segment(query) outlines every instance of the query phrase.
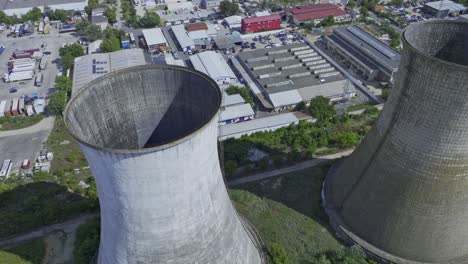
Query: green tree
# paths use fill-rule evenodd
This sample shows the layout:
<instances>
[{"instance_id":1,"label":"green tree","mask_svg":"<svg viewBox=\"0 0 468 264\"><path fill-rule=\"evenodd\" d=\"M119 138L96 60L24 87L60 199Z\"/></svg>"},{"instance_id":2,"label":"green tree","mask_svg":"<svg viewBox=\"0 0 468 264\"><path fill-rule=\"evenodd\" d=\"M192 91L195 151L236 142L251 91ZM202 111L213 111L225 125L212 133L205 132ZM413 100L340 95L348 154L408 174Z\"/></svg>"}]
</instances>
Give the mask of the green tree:
<instances>
[{"instance_id":1,"label":"green tree","mask_svg":"<svg viewBox=\"0 0 468 264\"><path fill-rule=\"evenodd\" d=\"M57 114L61 115L65 108L67 96L65 91L60 91L56 93L49 98L48 109L49 110L54 113Z\"/></svg>"},{"instance_id":2,"label":"green tree","mask_svg":"<svg viewBox=\"0 0 468 264\"><path fill-rule=\"evenodd\" d=\"M243 98L245 102L250 104L252 107L254 104L253 97L251 96L248 88L244 87L240 87L232 85L225 89L225 91L228 95L239 94Z\"/></svg>"},{"instance_id":3,"label":"green tree","mask_svg":"<svg viewBox=\"0 0 468 264\"><path fill-rule=\"evenodd\" d=\"M313 98L310 103L309 110L312 116L316 118L319 123L325 122L329 120L336 115L336 111L332 105L331 106L330 101L329 99L322 96L318 96L314 98Z\"/></svg>"},{"instance_id":4,"label":"green tree","mask_svg":"<svg viewBox=\"0 0 468 264\"><path fill-rule=\"evenodd\" d=\"M225 170L226 176L231 177L233 176L236 171L238 166L236 161L232 160L228 160L225 164Z\"/></svg>"},{"instance_id":5,"label":"green tree","mask_svg":"<svg viewBox=\"0 0 468 264\"><path fill-rule=\"evenodd\" d=\"M159 16L159 15L153 12L146 11L145 15L139 19L139 25L144 28L151 28L160 25L161 20Z\"/></svg>"},{"instance_id":6,"label":"green tree","mask_svg":"<svg viewBox=\"0 0 468 264\"><path fill-rule=\"evenodd\" d=\"M335 21L333 16L328 16L319 23L319 26L326 27L331 26L335 24Z\"/></svg>"},{"instance_id":7,"label":"green tree","mask_svg":"<svg viewBox=\"0 0 468 264\"><path fill-rule=\"evenodd\" d=\"M32 9L27 12L27 13L22 16L22 20L25 21L31 20L32 21L36 21L42 18L42 11L37 7L33 7Z\"/></svg>"},{"instance_id":8,"label":"green tree","mask_svg":"<svg viewBox=\"0 0 468 264\"><path fill-rule=\"evenodd\" d=\"M73 43L75 44L67 45L59 49L59 52L60 56L64 56L66 54L70 54L74 57L84 56L84 51L82 47L82 46L77 43Z\"/></svg>"},{"instance_id":9,"label":"green tree","mask_svg":"<svg viewBox=\"0 0 468 264\"><path fill-rule=\"evenodd\" d=\"M337 135L336 142L339 148L348 148L358 144L359 142L359 136L357 133L353 132L343 132L345 133L340 133Z\"/></svg>"},{"instance_id":10,"label":"green tree","mask_svg":"<svg viewBox=\"0 0 468 264\"><path fill-rule=\"evenodd\" d=\"M0 10L0 23L6 23L6 20L7 16L4 11Z\"/></svg>"},{"instance_id":11,"label":"green tree","mask_svg":"<svg viewBox=\"0 0 468 264\"><path fill-rule=\"evenodd\" d=\"M81 20L81 21L75 24L75 26L78 32L85 33L86 28L91 24L88 20Z\"/></svg>"},{"instance_id":12,"label":"green tree","mask_svg":"<svg viewBox=\"0 0 468 264\"><path fill-rule=\"evenodd\" d=\"M391 89L387 88L383 89L382 90L381 97L386 101L390 95L391 91Z\"/></svg>"},{"instance_id":13,"label":"green tree","mask_svg":"<svg viewBox=\"0 0 468 264\"><path fill-rule=\"evenodd\" d=\"M118 38L114 36L111 37L106 39L101 43L100 47L101 51L106 52L111 52L120 50L121 48L120 42Z\"/></svg>"},{"instance_id":14,"label":"green tree","mask_svg":"<svg viewBox=\"0 0 468 264\"><path fill-rule=\"evenodd\" d=\"M88 3L88 8L92 9L91 10L95 8L99 7L99 0L89 0Z\"/></svg>"},{"instance_id":15,"label":"green tree","mask_svg":"<svg viewBox=\"0 0 468 264\"><path fill-rule=\"evenodd\" d=\"M287 254L284 248L278 244L276 243L272 243L268 248L268 254L270 258L271 264L289 264L289 259Z\"/></svg>"},{"instance_id":16,"label":"green tree","mask_svg":"<svg viewBox=\"0 0 468 264\"><path fill-rule=\"evenodd\" d=\"M117 22L116 9L117 8L113 8L107 7L105 11L105 15L108 19L108 22L112 24L116 23Z\"/></svg>"},{"instance_id":17,"label":"green tree","mask_svg":"<svg viewBox=\"0 0 468 264\"><path fill-rule=\"evenodd\" d=\"M365 6L361 6L360 12L363 17L365 18L369 16L369 12L367 8Z\"/></svg>"},{"instance_id":18,"label":"green tree","mask_svg":"<svg viewBox=\"0 0 468 264\"><path fill-rule=\"evenodd\" d=\"M355 0L352 0L348 1L347 5L350 9L354 9L356 6L356 1Z\"/></svg>"},{"instance_id":19,"label":"green tree","mask_svg":"<svg viewBox=\"0 0 468 264\"><path fill-rule=\"evenodd\" d=\"M55 79L55 88L59 90L67 93L71 92L72 85L72 81L69 77L65 76L57 76Z\"/></svg>"},{"instance_id":20,"label":"green tree","mask_svg":"<svg viewBox=\"0 0 468 264\"><path fill-rule=\"evenodd\" d=\"M239 5L236 3L232 2L228 0L223 0L220 4L219 9L220 7L220 12L225 16L231 16L237 14L239 11Z\"/></svg>"},{"instance_id":21,"label":"green tree","mask_svg":"<svg viewBox=\"0 0 468 264\"><path fill-rule=\"evenodd\" d=\"M90 263L93 258L96 254L99 247L100 231L100 223L99 219L92 219L78 227L76 233L76 238L74 244L73 257L74 255L74 263Z\"/></svg>"},{"instance_id":22,"label":"green tree","mask_svg":"<svg viewBox=\"0 0 468 264\"><path fill-rule=\"evenodd\" d=\"M84 32L90 42L100 39L101 39L102 35L101 27L97 25L90 24L86 27L85 32Z\"/></svg>"},{"instance_id":23,"label":"green tree","mask_svg":"<svg viewBox=\"0 0 468 264\"><path fill-rule=\"evenodd\" d=\"M68 69L70 69L74 62L74 57L70 54L68 53L61 57L62 64L65 71Z\"/></svg>"},{"instance_id":24,"label":"green tree","mask_svg":"<svg viewBox=\"0 0 468 264\"><path fill-rule=\"evenodd\" d=\"M66 11L62 9L55 9L49 18L52 20L56 20L65 21L67 17L71 16L71 12Z\"/></svg>"}]
</instances>

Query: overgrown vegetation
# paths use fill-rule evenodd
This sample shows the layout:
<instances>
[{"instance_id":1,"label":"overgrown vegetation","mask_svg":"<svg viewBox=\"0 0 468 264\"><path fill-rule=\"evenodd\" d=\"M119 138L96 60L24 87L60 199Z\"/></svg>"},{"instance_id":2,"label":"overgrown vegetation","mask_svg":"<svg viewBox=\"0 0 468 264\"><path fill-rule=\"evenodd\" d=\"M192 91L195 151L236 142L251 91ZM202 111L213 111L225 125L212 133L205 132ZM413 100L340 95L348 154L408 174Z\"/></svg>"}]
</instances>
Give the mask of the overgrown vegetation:
<instances>
[{"instance_id":1,"label":"overgrown vegetation","mask_svg":"<svg viewBox=\"0 0 468 264\"><path fill-rule=\"evenodd\" d=\"M354 115L350 116L342 112L337 113L326 98L316 98L311 103L309 109L312 115L317 118L317 122L313 123L305 121L301 121L296 125L292 125L272 131L260 132L249 135L245 135L238 139L228 139L223 142L226 174L229 177L233 176L237 168L243 166L246 173L250 170L264 170L271 164L276 167L280 167L289 164L293 164L302 160L311 158L316 155L318 149L320 154L326 153L328 149L332 149L332 152L342 149L350 148L358 144L360 140L368 131L378 115L378 110L372 107L375 110L365 112L359 115ZM251 161L249 152L253 149L258 149L266 153L268 157L264 159L255 161Z\"/></svg>"},{"instance_id":2,"label":"overgrown vegetation","mask_svg":"<svg viewBox=\"0 0 468 264\"><path fill-rule=\"evenodd\" d=\"M15 177L11 177L0 184L1 188L0 197L2 203L0 203L0 237L1 237L23 232L46 225L62 222L77 215L97 209L97 198L95 187L90 187L86 189L82 188L77 181L72 184L75 178L69 178L64 176L58 177L45 173L37 173L30 179L23 179Z\"/></svg>"},{"instance_id":3,"label":"overgrown vegetation","mask_svg":"<svg viewBox=\"0 0 468 264\"><path fill-rule=\"evenodd\" d=\"M82 46L77 43L76 43L69 45L65 45L65 46L59 49L59 55L60 53L63 69L65 71L66 71L71 68L72 64L73 65L75 57L79 57L84 55L84 51Z\"/></svg>"},{"instance_id":4,"label":"overgrown vegetation","mask_svg":"<svg viewBox=\"0 0 468 264\"><path fill-rule=\"evenodd\" d=\"M128 25L133 27L134 28L138 28L139 25L138 20L136 13L136 10L132 3L132 0L121 0L121 12L123 16L124 19Z\"/></svg>"},{"instance_id":5,"label":"overgrown vegetation","mask_svg":"<svg viewBox=\"0 0 468 264\"><path fill-rule=\"evenodd\" d=\"M99 218L95 218L90 220L83 224L78 227L76 233L76 239L74 243L74 252L73 250L74 262L76 264L86 264L90 263L93 258L97 253L99 245L100 229L100 222Z\"/></svg>"},{"instance_id":6,"label":"overgrown vegetation","mask_svg":"<svg viewBox=\"0 0 468 264\"><path fill-rule=\"evenodd\" d=\"M19 245L9 249L0 252L0 259L1 263L14 264L42 264L45 256L46 245L42 238L37 238L39 239L34 239L23 243Z\"/></svg>"},{"instance_id":7,"label":"overgrown vegetation","mask_svg":"<svg viewBox=\"0 0 468 264\"><path fill-rule=\"evenodd\" d=\"M8 116L0 117L0 131L14 130L19 129L25 128L36 124L40 122L44 117L41 113L37 115L31 116Z\"/></svg>"},{"instance_id":8,"label":"overgrown vegetation","mask_svg":"<svg viewBox=\"0 0 468 264\"><path fill-rule=\"evenodd\" d=\"M237 14L239 11L239 7L238 3L229 1L227 0L225 0L221 2L219 7L221 14L223 14L225 16L231 16Z\"/></svg>"},{"instance_id":9,"label":"overgrown vegetation","mask_svg":"<svg viewBox=\"0 0 468 264\"><path fill-rule=\"evenodd\" d=\"M65 76L57 76L55 80L55 82L54 86L58 91L49 98L48 108L48 112L49 111L56 114L57 115L61 115L63 112L65 108L68 97L71 95L72 84L72 80L69 77Z\"/></svg>"},{"instance_id":10,"label":"overgrown vegetation","mask_svg":"<svg viewBox=\"0 0 468 264\"><path fill-rule=\"evenodd\" d=\"M265 180L240 186L235 190L230 190L230 195L240 213L248 218L258 230L269 247L276 247L283 248L290 263L313 264L336 264L365 264L370 263L358 249L347 249L337 241L330 231L328 225L328 219L321 206L321 184L328 167L315 167Z\"/></svg>"},{"instance_id":11,"label":"overgrown vegetation","mask_svg":"<svg viewBox=\"0 0 468 264\"><path fill-rule=\"evenodd\" d=\"M254 100L252 96L251 96L248 88L244 87L240 87L232 85L225 89L225 91L228 95L239 94L243 98L245 102L250 104L252 107L254 104Z\"/></svg>"},{"instance_id":12,"label":"overgrown vegetation","mask_svg":"<svg viewBox=\"0 0 468 264\"><path fill-rule=\"evenodd\" d=\"M139 19L138 21L140 26L144 28L152 28L160 25L161 24L161 20L160 16L156 13L154 12L146 11L144 16Z\"/></svg>"}]
</instances>

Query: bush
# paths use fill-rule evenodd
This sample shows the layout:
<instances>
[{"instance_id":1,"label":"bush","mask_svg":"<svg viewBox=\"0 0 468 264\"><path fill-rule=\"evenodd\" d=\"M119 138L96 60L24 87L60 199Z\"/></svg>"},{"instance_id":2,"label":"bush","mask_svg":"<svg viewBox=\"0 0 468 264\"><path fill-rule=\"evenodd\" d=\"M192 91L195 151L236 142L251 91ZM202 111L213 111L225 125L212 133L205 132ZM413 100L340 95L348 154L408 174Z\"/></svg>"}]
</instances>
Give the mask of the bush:
<instances>
[{"instance_id":1,"label":"bush","mask_svg":"<svg viewBox=\"0 0 468 264\"><path fill-rule=\"evenodd\" d=\"M237 162L233 160L228 160L225 164L225 172L226 176L231 177L233 176L237 169Z\"/></svg>"},{"instance_id":2,"label":"bush","mask_svg":"<svg viewBox=\"0 0 468 264\"><path fill-rule=\"evenodd\" d=\"M80 225L77 229L76 234L76 239L74 245L74 252L73 250L74 262L76 264L87 264L91 262L91 261L97 253L99 247L100 229L100 221L98 217L94 219L90 220L84 224Z\"/></svg>"},{"instance_id":3,"label":"bush","mask_svg":"<svg viewBox=\"0 0 468 264\"><path fill-rule=\"evenodd\" d=\"M317 122L322 123L326 122L336 115L336 111L332 105L331 106L330 101L329 99L322 96L317 96L310 101L309 112L310 110L311 115L317 119Z\"/></svg>"},{"instance_id":4,"label":"bush","mask_svg":"<svg viewBox=\"0 0 468 264\"><path fill-rule=\"evenodd\" d=\"M273 264L287 264L289 263L289 259L285 250L285 249L278 244L276 243L274 243L268 247L268 254L270 258L270 263Z\"/></svg>"}]
</instances>

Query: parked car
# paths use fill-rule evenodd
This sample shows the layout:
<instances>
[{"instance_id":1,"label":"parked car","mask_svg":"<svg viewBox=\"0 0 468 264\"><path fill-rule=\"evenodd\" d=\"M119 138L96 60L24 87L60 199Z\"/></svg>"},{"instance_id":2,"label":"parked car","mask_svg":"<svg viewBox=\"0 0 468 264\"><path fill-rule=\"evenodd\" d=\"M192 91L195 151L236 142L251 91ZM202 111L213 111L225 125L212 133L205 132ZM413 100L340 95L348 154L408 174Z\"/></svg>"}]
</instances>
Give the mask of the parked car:
<instances>
[{"instance_id":1,"label":"parked car","mask_svg":"<svg viewBox=\"0 0 468 264\"><path fill-rule=\"evenodd\" d=\"M10 88L9 91L9 93L15 93L19 90L16 88Z\"/></svg>"}]
</instances>

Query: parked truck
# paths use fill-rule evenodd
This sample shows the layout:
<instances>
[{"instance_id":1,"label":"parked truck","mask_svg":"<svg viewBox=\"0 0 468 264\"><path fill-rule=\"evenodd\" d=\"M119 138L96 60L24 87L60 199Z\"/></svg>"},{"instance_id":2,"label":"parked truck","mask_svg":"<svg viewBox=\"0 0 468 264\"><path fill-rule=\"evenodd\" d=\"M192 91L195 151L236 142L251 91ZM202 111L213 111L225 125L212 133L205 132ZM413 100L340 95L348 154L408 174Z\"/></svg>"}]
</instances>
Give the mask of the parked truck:
<instances>
[{"instance_id":1,"label":"parked truck","mask_svg":"<svg viewBox=\"0 0 468 264\"><path fill-rule=\"evenodd\" d=\"M45 70L47 65L48 59L46 56L43 56L41 59L39 67L41 70Z\"/></svg>"},{"instance_id":2,"label":"parked truck","mask_svg":"<svg viewBox=\"0 0 468 264\"><path fill-rule=\"evenodd\" d=\"M38 28L38 32L43 33L44 29L44 24L45 26L44 22L41 21L39 24Z\"/></svg>"},{"instance_id":3,"label":"parked truck","mask_svg":"<svg viewBox=\"0 0 468 264\"><path fill-rule=\"evenodd\" d=\"M24 71L22 72L15 72L8 74L10 75L5 75L5 82L12 82L25 80L29 80L33 78L33 71Z\"/></svg>"}]
</instances>

